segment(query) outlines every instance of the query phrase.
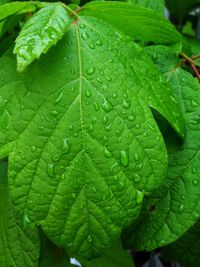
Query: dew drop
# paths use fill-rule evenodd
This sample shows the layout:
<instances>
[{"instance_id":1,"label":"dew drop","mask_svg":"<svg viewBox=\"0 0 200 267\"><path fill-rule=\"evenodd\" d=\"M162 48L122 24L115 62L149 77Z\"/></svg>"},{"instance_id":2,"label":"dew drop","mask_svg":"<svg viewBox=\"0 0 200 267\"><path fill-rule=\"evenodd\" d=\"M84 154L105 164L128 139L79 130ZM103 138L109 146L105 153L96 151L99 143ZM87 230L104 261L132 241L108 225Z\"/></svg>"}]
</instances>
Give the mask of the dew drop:
<instances>
[{"instance_id":1,"label":"dew drop","mask_svg":"<svg viewBox=\"0 0 200 267\"><path fill-rule=\"evenodd\" d=\"M92 190L95 194L97 191L97 190L95 186L92 186Z\"/></svg>"},{"instance_id":2,"label":"dew drop","mask_svg":"<svg viewBox=\"0 0 200 267\"><path fill-rule=\"evenodd\" d=\"M131 102L126 100L122 103L122 105L125 109L129 109L131 106Z\"/></svg>"},{"instance_id":3,"label":"dew drop","mask_svg":"<svg viewBox=\"0 0 200 267\"><path fill-rule=\"evenodd\" d=\"M120 153L120 161L123 166L127 167L129 164L129 159L128 154L125 150L121 150Z\"/></svg>"},{"instance_id":4,"label":"dew drop","mask_svg":"<svg viewBox=\"0 0 200 267\"><path fill-rule=\"evenodd\" d=\"M49 163L47 166L47 167L46 171L48 176L52 178L55 176L54 169L54 163Z\"/></svg>"},{"instance_id":5,"label":"dew drop","mask_svg":"<svg viewBox=\"0 0 200 267\"><path fill-rule=\"evenodd\" d=\"M88 88L85 92L85 94L87 97L91 97L91 92Z\"/></svg>"},{"instance_id":6,"label":"dew drop","mask_svg":"<svg viewBox=\"0 0 200 267\"><path fill-rule=\"evenodd\" d=\"M195 179L192 181L192 182L194 186L197 186L199 183L199 181Z\"/></svg>"},{"instance_id":7,"label":"dew drop","mask_svg":"<svg viewBox=\"0 0 200 267\"><path fill-rule=\"evenodd\" d=\"M135 152L134 157L137 162L139 160L139 156L138 153L136 153Z\"/></svg>"},{"instance_id":8,"label":"dew drop","mask_svg":"<svg viewBox=\"0 0 200 267\"><path fill-rule=\"evenodd\" d=\"M136 203L139 204L143 201L144 196L144 192L137 190L136 191Z\"/></svg>"},{"instance_id":9,"label":"dew drop","mask_svg":"<svg viewBox=\"0 0 200 267\"><path fill-rule=\"evenodd\" d=\"M103 138L104 143L105 142L109 140L108 139L105 135Z\"/></svg>"},{"instance_id":10,"label":"dew drop","mask_svg":"<svg viewBox=\"0 0 200 267\"><path fill-rule=\"evenodd\" d=\"M59 95L55 101L55 105L56 105L62 100L63 94L63 90Z\"/></svg>"},{"instance_id":11,"label":"dew drop","mask_svg":"<svg viewBox=\"0 0 200 267\"><path fill-rule=\"evenodd\" d=\"M93 44L89 44L89 48L91 49L95 49L95 45Z\"/></svg>"},{"instance_id":12,"label":"dew drop","mask_svg":"<svg viewBox=\"0 0 200 267\"><path fill-rule=\"evenodd\" d=\"M112 157L112 153L105 147L104 148L104 153L105 157L109 158Z\"/></svg>"},{"instance_id":13,"label":"dew drop","mask_svg":"<svg viewBox=\"0 0 200 267\"><path fill-rule=\"evenodd\" d=\"M102 79L98 77L97 80L100 84L104 82L103 81Z\"/></svg>"},{"instance_id":14,"label":"dew drop","mask_svg":"<svg viewBox=\"0 0 200 267\"><path fill-rule=\"evenodd\" d=\"M72 199L75 199L76 198L76 194L74 193L72 193L71 197L72 195Z\"/></svg>"},{"instance_id":15,"label":"dew drop","mask_svg":"<svg viewBox=\"0 0 200 267\"><path fill-rule=\"evenodd\" d=\"M106 116L103 116L102 121L104 124L107 123L108 119Z\"/></svg>"},{"instance_id":16,"label":"dew drop","mask_svg":"<svg viewBox=\"0 0 200 267\"><path fill-rule=\"evenodd\" d=\"M102 105L102 106L106 113L107 111L107 113L110 112L112 110L112 106L110 102L105 99Z\"/></svg>"},{"instance_id":17,"label":"dew drop","mask_svg":"<svg viewBox=\"0 0 200 267\"><path fill-rule=\"evenodd\" d=\"M87 32L85 30L81 35L82 39L85 40L89 39L89 36Z\"/></svg>"},{"instance_id":18,"label":"dew drop","mask_svg":"<svg viewBox=\"0 0 200 267\"><path fill-rule=\"evenodd\" d=\"M36 146L31 146L31 150L32 152L36 152L37 148Z\"/></svg>"},{"instance_id":19,"label":"dew drop","mask_svg":"<svg viewBox=\"0 0 200 267\"><path fill-rule=\"evenodd\" d=\"M197 102L193 100L191 102L191 106L194 107L198 107L199 106L198 102Z\"/></svg>"},{"instance_id":20,"label":"dew drop","mask_svg":"<svg viewBox=\"0 0 200 267\"><path fill-rule=\"evenodd\" d=\"M136 174L134 176L134 182L136 182L137 183L141 181L142 177L140 175Z\"/></svg>"},{"instance_id":21,"label":"dew drop","mask_svg":"<svg viewBox=\"0 0 200 267\"><path fill-rule=\"evenodd\" d=\"M96 45L101 46L103 45L103 41L99 39L99 40L96 41Z\"/></svg>"},{"instance_id":22,"label":"dew drop","mask_svg":"<svg viewBox=\"0 0 200 267\"><path fill-rule=\"evenodd\" d=\"M95 67L92 67L90 68L86 71L88 75L91 75L95 73Z\"/></svg>"},{"instance_id":23,"label":"dew drop","mask_svg":"<svg viewBox=\"0 0 200 267\"><path fill-rule=\"evenodd\" d=\"M94 128L93 124L90 124L88 129L91 133L94 129Z\"/></svg>"},{"instance_id":24,"label":"dew drop","mask_svg":"<svg viewBox=\"0 0 200 267\"><path fill-rule=\"evenodd\" d=\"M64 180L65 178L65 174L64 172L61 176L61 180Z\"/></svg>"},{"instance_id":25,"label":"dew drop","mask_svg":"<svg viewBox=\"0 0 200 267\"><path fill-rule=\"evenodd\" d=\"M178 211L181 215L183 213L184 209L184 205L182 203L178 209Z\"/></svg>"},{"instance_id":26,"label":"dew drop","mask_svg":"<svg viewBox=\"0 0 200 267\"><path fill-rule=\"evenodd\" d=\"M52 116L56 116L60 113L56 110L51 110L50 113Z\"/></svg>"},{"instance_id":27,"label":"dew drop","mask_svg":"<svg viewBox=\"0 0 200 267\"><path fill-rule=\"evenodd\" d=\"M115 99L117 98L117 93L113 93L112 97Z\"/></svg>"},{"instance_id":28,"label":"dew drop","mask_svg":"<svg viewBox=\"0 0 200 267\"><path fill-rule=\"evenodd\" d=\"M80 24L80 28L83 29L85 28L85 25L84 24Z\"/></svg>"},{"instance_id":29,"label":"dew drop","mask_svg":"<svg viewBox=\"0 0 200 267\"><path fill-rule=\"evenodd\" d=\"M97 102L94 102L94 106L96 112L97 111L99 110L99 106Z\"/></svg>"},{"instance_id":30,"label":"dew drop","mask_svg":"<svg viewBox=\"0 0 200 267\"><path fill-rule=\"evenodd\" d=\"M69 130L72 131L74 130L74 126L73 125L69 125Z\"/></svg>"},{"instance_id":31,"label":"dew drop","mask_svg":"<svg viewBox=\"0 0 200 267\"><path fill-rule=\"evenodd\" d=\"M131 115L128 116L128 121L133 122L135 119L135 117Z\"/></svg>"}]
</instances>

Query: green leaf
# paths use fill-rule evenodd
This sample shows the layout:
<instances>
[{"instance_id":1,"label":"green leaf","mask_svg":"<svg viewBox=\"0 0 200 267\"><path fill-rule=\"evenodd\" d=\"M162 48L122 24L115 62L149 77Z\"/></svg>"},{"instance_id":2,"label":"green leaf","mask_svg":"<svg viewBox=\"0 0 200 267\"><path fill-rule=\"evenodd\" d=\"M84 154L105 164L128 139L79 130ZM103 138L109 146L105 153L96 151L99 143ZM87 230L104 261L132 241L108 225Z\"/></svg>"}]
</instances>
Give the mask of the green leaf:
<instances>
[{"instance_id":1,"label":"green leaf","mask_svg":"<svg viewBox=\"0 0 200 267\"><path fill-rule=\"evenodd\" d=\"M38 9L46 5L46 3L43 3L35 1L31 1L29 2L14 2L5 4L1 6L0 11L0 22L11 16L23 14L30 12L34 12Z\"/></svg>"},{"instance_id":2,"label":"green leaf","mask_svg":"<svg viewBox=\"0 0 200 267\"><path fill-rule=\"evenodd\" d=\"M171 260L180 262L181 263L183 267L190 267L199 266L200 264L200 257L199 253L200 249L200 238L199 240L200 232L200 223L198 222L187 232L179 239L175 242L168 246L162 249L161 253L163 258L167 261Z\"/></svg>"},{"instance_id":3,"label":"green leaf","mask_svg":"<svg viewBox=\"0 0 200 267\"><path fill-rule=\"evenodd\" d=\"M167 70L165 65L164 69L165 75L176 93L182 106L187 127L186 128L186 138L184 144L178 151L171 155L170 164L166 183L161 187L148 199L146 199L143 211L136 230L134 232L132 238L130 238L130 243L138 249L152 250L158 247L163 246L175 241L182 235L197 221L200 216L200 178L198 174L200 171L200 158L199 154L200 148L199 127L200 101L200 86L198 80L194 78L191 74L174 66ZM164 66L165 60L161 60Z\"/></svg>"},{"instance_id":4,"label":"green leaf","mask_svg":"<svg viewBox=\"0 0 200 267\"><path fill-rule=\"evenodd\" d=\"M165 0L166 4L167 7L172 15L178 19L180 25L181 24L183 23L184 16L185 17L192 7L200 3L200 0L183 0L185 1L179 0Z\"/></svg>"},{"instance_id":5,"label":"green leaf","mask_svg":"<svg viewBox=\"0 0 200 267\"><path fill-rule=\"evenodd\" d=\"M6 177L7 173L7 162L3 161L0 161L0 193L1 197L0 208L0 259L1 267L6 267L10 266L17 267L25 266L30 267L38 267L39 247L39 242L38 235L36 230L28 230L23 228L20 220L11 201L10 195L8 190L7 179Z\"/></svg>"},{"instance_id":6,"label":"green leaf","mask_svg":"<svg viewBox=\"0 0 200 267\"><path fill-rule=\"evenodd\" d=\"M83 6L79 13L85 16L94 16L99 18L107 22L135 40L138 40L147 42L151 41L155 43L168 43L181 42L183 38L181 36L176 30L173 25L168 22L163 16L161 16L154 11L146 8L141 7L135 4L118 2L98 2L94 1L86 4L87 5Z\"/></svg>"},{"instance_id":7,"label":"green leaf","mask_svg":"<svg viewBox=\"0 0 200 267\"><path fill-rule=\"evenodd\" d=\"M60 4L49 4L41 9L30 18L25 24L16 40L16 44L14 50L14 54L17 54L17 65L18 71L22 71L32 62L40 57L42 53L45 53L62 38L67 29L70 25L70 20L67 12L64 7Z\"/></svg>"},{"instance_id":8,"label":"green leaf","mask_svg":"<svg viewBox=\"0 0 200 267\"><path fill-rule=\"evenodd\" d=\"M129 254L128 253L128 252L123 249L120 242L119 243L114 245L110 248L109 248L104 251L102 256L96 259L94 259L90 261L80 261L83 266L88 267L112 267L133 267L135 266L133 260Z\"/></svg>"},{"instance_id":9,"label":"green leaf","mask_svg":"<svg viewBox=\"0 0 200 267\"><path fill-rule=\"evenodd\" d=\"M102 249L108 247L119 238L122 229L131 223L133 219L137 216L142 204L144 193L152 192L163 180L167 166L167 152L161 134L155 122L150 109L152 107L160 112L178 132L183 134L184 124L176 100L173 96L172 92L158 72L149 58L145 56L142 49L110 26L95 18L87 17L74 22L61 41L37 62L30 66L25 73L20 74L15 71L15 61L9 52L0 59L0 80L1 110L0 155L6 151L7 142L14 149L10 154L9 176L13 199L21 215L40 224L47 235L54 242L66 248L71 252L88 258L101 253Z\"/></svg>"},{"instance_id":10,"label":"green leaf","mask_svg":"<svg viewBox=\"0 0 200 267\"><path fill-rule=\"evenodd\" d=\"M164 0L127 0L127 2L139 5L147 8L152 9L157 12L162 13L160 14L164 15Z\"/></svg>"}]
</instances>

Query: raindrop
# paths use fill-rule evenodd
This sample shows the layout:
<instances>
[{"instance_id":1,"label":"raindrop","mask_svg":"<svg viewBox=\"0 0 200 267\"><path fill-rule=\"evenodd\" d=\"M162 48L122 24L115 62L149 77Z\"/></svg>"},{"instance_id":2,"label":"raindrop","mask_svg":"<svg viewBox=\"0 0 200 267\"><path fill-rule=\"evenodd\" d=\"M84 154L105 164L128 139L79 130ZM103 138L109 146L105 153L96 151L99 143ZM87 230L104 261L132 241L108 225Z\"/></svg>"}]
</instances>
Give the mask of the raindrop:
<instances>
[{"instance_id":1,"label":"raindrop","mask_svg":"<svg viewBox=\"0 0 200 267\"><path fill-rule=\"evenodd\" d=\"M75 193L71 193L73 194L71 195L74 200L76 198L76 194Z\"/></svg>"},{"instance_id":2,"label":"raindrop","mask_svg":"<svg viewBox=\"0 0 200 267\"><path fill-rule=\"evenodd\" d=\"M38 149L37 148L36 146L31 146L31 151L34 152Z\"/></svg>"},{"instance_id":3,"label":"raindrop","mask_svg":"<svg viewBox=\"0 0 200 267\"><path fill-rule=\"evenodd\" d=\"M80 24L80 28L84 29L85 27L85 25L84 24Z\"/></svg>"},{"instance_id":4,"label":"raindrop","mask_svg":"<svg viewBox=\"0 0 200 267\"><path fill-rule=\"evenodd\" d=\"M131 115L128 116L128 121L133 122L135 119L135 117Z\"/></svg>"},{"instance_id":5,"label":"raindrop","mask_svg":"<svg viewBox=\"0 0 200 267\"><path fill-rule=\"evenodd\" d=\"M178 209L178 211L181 215L183 213L184 209L184 205L182 203Z\"/></svg>"},{"instance_id":6,"label":"raindrop","mask_svg":"<svg viewBox=\"0 0 200 267\"><path fill-rule=\"evenodd\" d=\"M55 105L57 105L61 100L63 96L63 91L61 91L61 92L55 101Z\"/></svg>"},{"instance_id":7,"label":"raindrop","mask_svg":"<svg viewBox=\"0 0 200 267\"><path fill-rule=\"evenodd\" d=\"M192 182L194 186L197 186L199 183L199 181L195 179L192 181Z\"/></svg>"},{"instance_id":8,"label":"raindrop","mask_svg":"<svg viewBox=\"0 0 200 267\"><path fill-rule=\"evenodd\" d=\"M64 180L65 178L65 174L64 172L61 176L61 180Z\"/></svg>"},{"instance_id":9,"label":"raindrop","mask_svg":"<svg viewBox=\"0 0 200 267\"><path fill-rule=\"evenodd\" d=\"M127 101L124 101L122 105L124 108L129 109L131 106L131 102L126 100Z\"/></svg>"},{"instance_id":10,"label":"raindrop","mask_svg":"<svg viewBox=\"0 0 200 267\"><path fill-rule=\"evenodd\" d=\"M117 93L113 93L112 97L115 99L116 97L117 99Z\"/></svg>"},{"instance_id":11,"label":"raindrop","mask_svg":"<svg viewBox=\"0 0 200 267\"><path fill-rule=\"evenodd\" d=\"M52 116L56 116L60 113L56 110L51 110L50 113Z\"/></svg>"},{"instance_id":12,"label":"raindrop","mask_svg":"<svg viewBox=\"0 0 200 267\"><path fill-rule=\"evenodd\" d=\"M103 80L102 79L98 77L97 80L99 83L103 83Z\"/></svg>"},{"instance_id":13,"label":"raindrop","mask_svg":"<svg viewBox=\"0 0 200 267\"><path fill-rule=\"evenodd\" d=\"M104 143L105 142L109 140L108 139L105 135L103 138Z\"/></svg>"},{"instance_id":14,"label":"raindrop","mask_svg":"<svg viewBox=\"0 0 200 267\"><path fill-rule=\"evenodd\" d=\"M95 49L95 45L93 44L89 44L89 46L91 49Z\"/></svg>"},{"instance_id":15,"label":"raindrop","mask_svg":"<svg viewBox=\"0 0 200 267\"><path fill-rule=\"evenodd\" d=\"M92 67L90 68L86 71L88 75L91 75L95 73L95 67Z\"/></svg>"},{"instance_id":16,"label":"raindrop","mask_svg":"<svg viewBox=\"0 0 200 267\"><path fill-rule=\"evenodd\" d=\"M136 153L135 152L134 157L137 162L139 160L139 156L138 153Z\"/></svg>"},{"instance_id":17,"label":"raindrop","mask_svg":"<svg viewBox=\"0 0 200 267\"><path fill-rule=\"evenodd\" d=\"M103 41L99 39L99 40L96 41L96 45L100 46L103 45Z\"/></svg>"},{"instance_id":18,"label":"raindrop","mask_svg":"<svg viewBox=\"0 0 200 267\"><path fill-rule=\"evenodd\" d=\"M107 123L108 119L106 116L103 116L102 121L103 123Z\"/></svg>"},{"instance_id":19,"label":"raindrop","mask_svg":"<svg viewBox=\"0 0 200 267\"><path fill-rule=\"evenodd\" d=\"M91 97L91 92L88 88L85 92L85 94L87 97Z\"/></svg>"},{"instance_id":20,"label":"raindrop","mask_svg":"<svg viewBox=\"0 0 200 267\"><path fill-rule=\"evenodd\" d=\"M137 183L141 181L142 177L140 175L136 174L134 176L134 182L136 182Z\"/></svg>"},{"instance_id":21,"label":"raindrop","mask_svg":"<svg viewBox=\"0 0 200 267\"><path fill-rule=\"evenodd\" d=\"M105 147L104 148L104 153L105 157L109 158L112 157L112 153Z\"/></svg>"},{"instance_id":22,"label":"raindrop","mask_svg":"<svg viewBox=\"0 0 200 267\"><path fill-rule=\"evenodd\" d=\"M72 131L74 130L74 126L73 125L69 125L69 130Z\"/></svg>"},{"instance_id":23,"label":"raindrop","mask_svg":"<svg viewBox=\"0 0 200 267\"><path fill-rule=\"evenodd\" d=\"M104 100L104 101L102 105L103 109L107 112L111 111L112 110L112 106L110 102L105 99Z\"/></svg>"},{"instance_id":24,"label":"raindrop","mask_svg":"<svg viewBox=\"0 0 200 267\"><path fill-rule=\"evenodd\" d=\"M87 32L85 30L81 35L82 39L85 40L89 39L89 36Z\"/></svg>"},{"instance_id":25,"label":"raindrop","mask_svg":"<svg viewBox=\"0 0 200 267\"><path fill-rule=\"evenodd\" d=\"M91 133L94 129L94 128L93 124L90 124L88 129Z\"/></svg>"},{"instance_id":26,"label":"raindrop","mask_svg":"<svg viewBox=\"0 0 200 267\"><path fill-rule=\"evenodd\" d=\"M95 186L92 186L92 190L95 194L97 190Z\"/></svg>"},{"instance_id":27,"label":"raindrop","mask_svg":"<svg viewBox=\"0 0 200 267\"><path fill-rule=\"evenodd\" d=\"M48 176L52 178L55 176L54 169L54 163L49 163L47 166L47 167L46 171Z\"/></svg>"},{"instance_id":28,"label":"raindrop","mask_svg":"<svg viewBox=\"0 0 200 267\"><path fill-rule=\"evenodd\" d=\"M120 153L120 161L123 166L127 167L129 164L129 159L128 154L125 150L121 150Z\"/></svg>"},{"instance_id":29,"label":"raindrop","mask_svg":"<svg viewBox=\"0 0 200 267\"><path fill-rule=\"evenodd\" d=\"M99 110L99 106L97 102L94 102L94 106L96 112L97 111Z\"/></svg>"},{"instance_id":30,"label":"raindrop","mask_svg":"<svg viewBox=\"0 0 200 267\"><path fill-rule=\"evenodd\" d=\"M136 191L136 203L139 204L141 203L144 197L144 192L137 190Z\"/></svg>"},{"instance_id":31,"label":"raindrop","mask_svg":"<svg viewBox=\"0 0 200 267\"><path fill-rule=\"evenodd\" d=\"M199 106L198 102L197 102L193 100L191 102L191 106L194 107L198 107Z\"/></svg>"}]
</instances>

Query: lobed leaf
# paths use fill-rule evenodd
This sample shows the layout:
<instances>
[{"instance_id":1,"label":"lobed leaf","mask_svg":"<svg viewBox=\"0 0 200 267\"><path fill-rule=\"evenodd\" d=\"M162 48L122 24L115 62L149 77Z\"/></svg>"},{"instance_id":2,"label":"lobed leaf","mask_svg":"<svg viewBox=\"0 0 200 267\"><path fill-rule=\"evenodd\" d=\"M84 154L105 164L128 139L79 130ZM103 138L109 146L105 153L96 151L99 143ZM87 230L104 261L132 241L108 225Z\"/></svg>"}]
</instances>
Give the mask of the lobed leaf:
<instances>
[{"instance_id":1,"label":"lobed leaf","mask_svg":"<svg viewBox=\"0 0 200 267\"><path fill-rule=\"evenodd\" d=\"M200 178L198 174L200 170L199 157L200 146L199 131L199 119L200 109L199 105L200 101L200 88L198 80L193 77L190 73L178 68L171 67L167 70L166 65L160 69L165 73L167 78L173 87L182 106L186 123L186 138L183 146L176 152L171 155L170 163L166 183L161 187L148 199L146 201L142 214L137 227L133 234L132 239L130 239L130 243L140 250L151 250L168 244L175 241L189 229L198 219L200 215ZM170 52L169 47L167 52Z\"/></svg>"},{"instance_id":2,"label":"lobed leaf","mask_svg":"<svg viewBox=\"0 0 200 267\"><path fill-rule=\"evenodd\" d=\"M14 54L17 54L17 67L19 71L23 71L29 64L40 57L42 53L45 53L62 38L65 32L70 25L70 20L67 12L64 7L60 4L49 4L41 9L30 18L25 24L16 40L16 44L14 50Z\"/></svg>"},{"instance_id":3,"label":"lobed leaf","mask_svg":"<svg viewBox=\"0 0 200 267\"><path fill-rule=\"evenodd\" d=\"M98 255L118 239L122 229L131 223L138 214L142 204L144 193L152 192L163 180L167 165L167 152L161 134L155 122L150 109L152 107L162 113L179 133L183 135L184 123L175 98L172 92L152 63L144 54L143 50L114 28L98 19L90 17L79 17L72 25L60 42L24 73L20 74L15 71L15 61L10 51L0 58L0 96L0 122L1 126L0 139L0 155L5 154L7 146L13 151L9 153L9 179L12 192L12 196L21 216L42 225L43 229L51 240L75 253L87 258Z\"/></svg>"}]
</instances>

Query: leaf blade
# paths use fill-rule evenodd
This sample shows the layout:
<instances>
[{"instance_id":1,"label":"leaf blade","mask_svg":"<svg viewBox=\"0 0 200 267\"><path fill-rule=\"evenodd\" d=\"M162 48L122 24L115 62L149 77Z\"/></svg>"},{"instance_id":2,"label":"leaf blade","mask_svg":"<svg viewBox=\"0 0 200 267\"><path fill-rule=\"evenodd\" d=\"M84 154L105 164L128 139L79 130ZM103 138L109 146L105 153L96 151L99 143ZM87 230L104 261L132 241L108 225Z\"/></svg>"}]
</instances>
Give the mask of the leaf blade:
<instances>
[{"instance_id":1,"label":"leaf blade","mask_svg":"<svg viewBox=\"0 0 200 267\"><path fill-rule=\"evenodd\" d=\"M62 5L58 4L49 4L41 9L30 18L28 22L27 21L16 39L16 43L14 48L14 52L17 56L17 67L19 71L23 71L26 67L36 59L40 57L42 53L45 53L62 38L65 32L70 25L70 21L67 12Z\"/></svg>"}]
</instances>

